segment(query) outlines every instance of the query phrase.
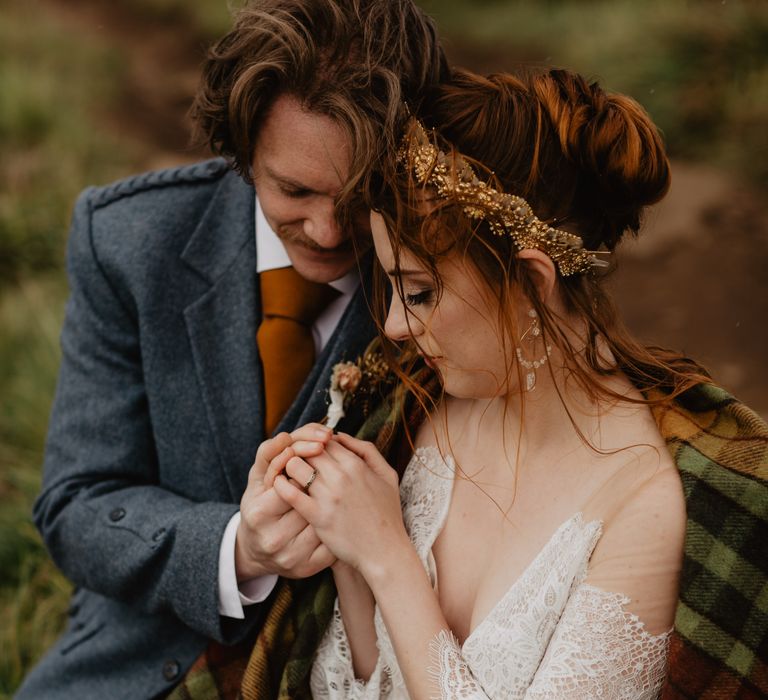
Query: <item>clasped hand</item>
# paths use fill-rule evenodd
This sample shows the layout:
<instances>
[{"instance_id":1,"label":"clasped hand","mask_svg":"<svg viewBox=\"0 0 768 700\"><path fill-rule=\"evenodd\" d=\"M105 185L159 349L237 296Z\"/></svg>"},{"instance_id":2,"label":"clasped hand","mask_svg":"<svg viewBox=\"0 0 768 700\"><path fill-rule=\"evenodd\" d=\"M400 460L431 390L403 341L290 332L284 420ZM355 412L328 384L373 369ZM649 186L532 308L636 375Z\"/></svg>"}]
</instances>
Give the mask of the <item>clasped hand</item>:
<instances>
[{"instance_id":1,"label":"clasped hand","mask_svg":"<svg viewBox=\"0 0 768 700\"><path fill-rule=\"evenodd\" d=\"M290 578L306 578L333 564L336 558L320 540L314 529L300 513L284 500L272 486L273 473L266 483L265 477L271 464L285 458L291 448L298 450L307 457L320 454L331 437L331 431L317 423L290 433L281 433L260 445L253 465L249 473L248 483L240 504L241 517L236 537L235 564L237 579L241 581L269 574L277 574Z\"/></svg>"},{"instance_id":2,"label":"clasped hand","mask_svg":"<svg viewBox=\"0 0 768 700\"><path fill-rule=\"evenodd\" d=\"M306 425L291 433L282 433L261 444L250 472L248 486L241 502L241 522L237 537L236 562L239 580L273 572L291 578L307 577L339 561L361 571L372 554L382 555L408 541L402 518L397 474L372 444L344 434L334 434L327 428L317 423ZM313 483L306 493L304 487L311 479Z\"/></svg>"}]
</instances>

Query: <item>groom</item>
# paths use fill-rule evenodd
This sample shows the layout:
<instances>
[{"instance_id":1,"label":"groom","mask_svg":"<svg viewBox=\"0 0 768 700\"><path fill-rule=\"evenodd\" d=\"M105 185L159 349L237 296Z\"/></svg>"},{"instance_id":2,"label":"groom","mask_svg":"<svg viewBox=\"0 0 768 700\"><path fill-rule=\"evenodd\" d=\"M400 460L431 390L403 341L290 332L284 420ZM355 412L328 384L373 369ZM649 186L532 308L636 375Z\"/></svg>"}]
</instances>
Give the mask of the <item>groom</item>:
<instances>
[{"instance_id":1,"label":"groom","mask_svg":"<svg viewBox=\"0 0 768 700\"><path fill-rule=\"evenodd\" d=\"M356 188L394 137L400 107L442 76L446 66L432 23L408 0L255 0L238 13L233 30L211 50L193 110L200 133L223 159L138 176L106 187L87 189L76 204L68 252L71 291L62 336L63 359L46 448L43 487L33 514L53 558L75 585L67 631L24 682L18 699L152 698L167 695L206 649L247 639L262 625L276 576L306 577L327 566L313 530L247 474L259 444L270 435L323 417L331 367L340 360L355 359L374 334L358 273L357 255L369 247L366 212L353 200Z\"/></svg>"}]
</instances>

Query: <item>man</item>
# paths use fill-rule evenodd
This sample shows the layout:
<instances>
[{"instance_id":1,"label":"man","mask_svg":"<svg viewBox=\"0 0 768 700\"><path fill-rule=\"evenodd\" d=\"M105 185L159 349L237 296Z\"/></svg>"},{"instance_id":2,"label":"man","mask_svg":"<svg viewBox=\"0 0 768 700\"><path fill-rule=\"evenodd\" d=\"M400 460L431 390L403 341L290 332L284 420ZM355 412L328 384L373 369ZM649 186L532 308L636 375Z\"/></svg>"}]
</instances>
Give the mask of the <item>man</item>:
<instances>
[{"instance_id":1,"label":"man","mask_svg":"<svg viewBox=\"0 0 768 700\"><path fill-rule=\"evenodd\" d=\"M87 190L76 204L68 252L71 292L62 336L63 362L49 430L42 489L34 516L55 561L76 585L67 631L22 685L18 698L149 698L167 695L211 644L231 645L252 635L264 619L276 575L305 578L328 566L331 559L309 527L248 473L258 446L268 436L323 417L329 373L337 361L355 358L373 335L363 289L359 288L356 253L368 247L365 213L357 206L353 195L370 167L392 143L405 105L446 70L433 25L409 0L256 0L239 12L233 30L211 50L193 112L202 135L224 159L137 177L107 187ZM312 320L288 318L289 325L309 328L304 346L281 346L260 337L272 321L285 321L276 303L290 296L315 300ZM268 282L274 269L292 274L299 294ZM306 377L296 383L294 359L311 345Z\"/></svg>"}]
</instances>

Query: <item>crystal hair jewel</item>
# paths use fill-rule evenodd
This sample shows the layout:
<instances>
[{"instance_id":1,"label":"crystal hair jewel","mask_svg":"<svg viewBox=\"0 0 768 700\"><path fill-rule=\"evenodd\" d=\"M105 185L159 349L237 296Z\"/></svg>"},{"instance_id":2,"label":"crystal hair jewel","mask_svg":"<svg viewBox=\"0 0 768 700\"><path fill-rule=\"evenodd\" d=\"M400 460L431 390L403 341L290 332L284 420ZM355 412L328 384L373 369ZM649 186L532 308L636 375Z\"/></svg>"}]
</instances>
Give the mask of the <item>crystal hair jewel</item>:
<instances>
[{"instance_id":1,"label":"crystal hair jewel","mask_svg":"<svg viewBox=\"0 0 768 700\"><path fill-rule=\"evenodd\" d=\"M610 264L596 256L609 254L609 251L592 251L583 249L583 240L574 234L551 227L537 218L526 201L518 196L500 192L478 178L472 167L458 153L453 161L434 145L421 122L412 116L398 155L399 161L412 169L418 184L433 186L440 198L452 198L463 206L463 211L470 219L486 221L495 235L510 235L519 250L534 249L542 251L552 259L564 277L606 267Z\"/></svg>"}]
</instances>

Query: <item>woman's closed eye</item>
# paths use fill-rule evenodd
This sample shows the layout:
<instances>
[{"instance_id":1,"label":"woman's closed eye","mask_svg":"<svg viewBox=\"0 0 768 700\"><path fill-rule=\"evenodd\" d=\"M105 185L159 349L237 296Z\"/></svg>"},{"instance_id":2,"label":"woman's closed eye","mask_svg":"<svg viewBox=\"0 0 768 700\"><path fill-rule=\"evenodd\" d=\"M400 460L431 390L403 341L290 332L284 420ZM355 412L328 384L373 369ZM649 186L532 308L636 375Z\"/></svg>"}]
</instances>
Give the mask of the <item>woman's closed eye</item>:
<instances>
[{"instance_id":1,"label":"woman's closed eye","mask_svg":"<svg viewBox=\"0 0 768 700\"><path fill-rule=\"evenodd\" d=\"M404 293L404 301L407 306L417 306L430 303L433 299L433 290L429 289L414 293Z\"/></svg>"}]
</instances>

